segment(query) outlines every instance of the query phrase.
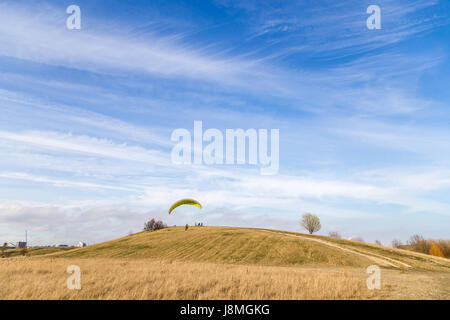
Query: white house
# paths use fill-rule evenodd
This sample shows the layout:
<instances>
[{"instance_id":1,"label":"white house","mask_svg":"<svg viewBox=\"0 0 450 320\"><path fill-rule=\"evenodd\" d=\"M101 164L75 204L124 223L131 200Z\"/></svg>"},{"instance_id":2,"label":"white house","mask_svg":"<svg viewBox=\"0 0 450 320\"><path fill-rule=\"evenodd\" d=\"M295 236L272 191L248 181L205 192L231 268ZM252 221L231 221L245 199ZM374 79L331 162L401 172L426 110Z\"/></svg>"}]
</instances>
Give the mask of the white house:
<instances>
[{"instance_id":1,"label":"white house","mask_svg":"<svg viewBox=\"0 0 450 320\"><path fill-rule=\"evenodd\" d=\"M79 243L78 241L77 247L85 247L88 245L85 243L80 241Z\"/></svg>"}]
</instances>

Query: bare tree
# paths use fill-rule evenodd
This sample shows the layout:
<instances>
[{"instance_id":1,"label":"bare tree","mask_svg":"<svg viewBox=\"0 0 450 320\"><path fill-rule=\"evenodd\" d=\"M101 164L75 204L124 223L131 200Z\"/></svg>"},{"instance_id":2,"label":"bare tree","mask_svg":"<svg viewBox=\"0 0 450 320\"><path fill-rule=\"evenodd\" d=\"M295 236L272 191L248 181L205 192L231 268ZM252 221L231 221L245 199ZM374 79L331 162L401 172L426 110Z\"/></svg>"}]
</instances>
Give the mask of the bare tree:
<instances>
[{"instance_id":1,"label":"bare tree","mask_svg":"<svg viewBox=\"0 0 450 320\"><path fill-rule=\"evenodd\" d=\"M395 238L392 242L392 247L395 248L400 248L402 246L402 242L400 240L396 239Z\"/></svg>"},{"instance_id":2,"label":"bare tree","mask_svg":"<svg viewBox=\"0 0 450 320\"><path fill-rule=\"evenodd\" d=\"M424 239L423 236L419 235L415 235L411 236L409 242L408 240L408 245L410 246L413 251L415 251L427 254L429 253L431 246L431 242Z\"/></svg>"},{"instance_id":3,"label":"bare tree","mask_svg":"<svg viewBox=\"0 0 450 320\"><path fill-rule=\"evenodd\" d=\"M154 226L155 222L156 222L154 218L152 218L152 219L144 224L144 231L150 231L154 230Z\"/></svg>"},{"instance_id":4,"label":"bare tree","mask_svg":"<svg viewBox=\"0 0 450 320\"><path fill-rule=\"evenodd\" d=\"M331 231L330 233L329 231L329 236L332 237L337 238L341 238L341 236L339 232L335 231Z\"/></svg>"},{"instance_id":5,"label":"bare tree","mask_svg":"<svg viewBox=\"0 0 450 320\"><path fill-rule=\"evenodd\" d=\"M157 221L156 221L154 225L153 230L157 230L162 229L168 227L162 222L164 221L159 220Z\"/></svg>"},{"instance_id":6,"label":"bare tree","mask_svg":"<svg viewBox=\"0 0 450 320\"><path fill-rule=\"evenodd\" d=\"M321 228L320 220L317 216L309 213L302 215L301 226L304 228L311 234L320 230Z\"/></svg>"},{"instance_id":7,"label":"bare tree","mask_svg":"<svg viewBox=\"0 0 450 320\"><path fill-rule=\"evenodd\" d=\"M437 240L436 243L442 252L445 258L450 258L450 240Z\"/></svg>"},{"instance_id":8,"label":"bare tree","mask_svg":"<svg viewBox=\"0 0 450 320\"><path fill-rule=\"evenodd\" d=\"M168 226L162 222L164 221L159 220L157 222L155 219L151 219L151 220L145 223L144 226L144 231L153 231L165 228Z\"/></svg>"}]
</instances>

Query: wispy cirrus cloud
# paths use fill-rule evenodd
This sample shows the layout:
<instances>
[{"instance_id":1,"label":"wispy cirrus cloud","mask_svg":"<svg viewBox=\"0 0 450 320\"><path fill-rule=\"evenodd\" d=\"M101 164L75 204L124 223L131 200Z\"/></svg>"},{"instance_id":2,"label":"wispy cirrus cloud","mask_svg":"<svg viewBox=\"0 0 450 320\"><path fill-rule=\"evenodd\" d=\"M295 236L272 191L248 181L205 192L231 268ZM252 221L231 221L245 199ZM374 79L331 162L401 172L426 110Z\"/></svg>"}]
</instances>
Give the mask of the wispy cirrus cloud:
<instances>
[{"instance_id":1,"label":"wispy cirrus cloud","mask_svg":"<svg viewBox=\"0 0 450 320\"><path fill-rule=\"evenodd\" d=\"M261 1L256 4L251 4L249 0L228 2L218 1L221 5L246 10L252 30L248 40L261 39L266 41L268 48L275 46L278 50L272 57L278 59L301 53L306 54L313 54L321 58L336 59L348 56L355 56L361 53L368 52L404 41L450 23L450 19L444 14L429 15L429 9L443 7L442 2L436 1L415 1L381 0L376 3L382 10L382 30L372 32L366 29L366 21L369 16L366 12L368 6L375 3L368 1L343 1L339 2L327 0L317 1L313 7L309 3L294 1L288 1L276 4L269 1Z\"/></svg>"},{"instance_id":2,"label":"wispy cirrus cloud","mask_svg":"<svg viewBox=\"0 0 450 320\"><path fill-rule=\"evenodd\" d=\"M3 26L0 32L0 54L6 56L59 66L105 73L129 71L137 73L143 72L162 77L178 77L217 82L246 84L240 78L249 76L257 70L252 62L234 58L215 56L204 53L197 49L174 42L170 37L164 38L149 35L145 42L140 39L133 39L133 35L127 33L115 25L110 25L110 29L115 31L114 35L110 32L87 30L83 32L69 32L65 27L66 13L51 7L44 11L33 12L31 7L25 9L21 6L2 3L0 13L0 21Z\"/></svg>"},{"instance_id":3,"label":"wispy cirrus cloud","mask_svg":"<svg viewBox=\"0 0 450 320\"><path fill-rule=\"evenodd\" d=\"M349 85L369 84L374 68L379 71L387 61L397 60L397 72L412 72L411 65L425 67L425 61L431 68L430 61L439 62L440 57L416 57L414 62L397 52L385 53L382 59L378 56L361 59L323 71L304 70L300 69L293 72L280 65L270 63L274 53L267 52L262 55L236 54L224 54L219 50L198 49L185 44L177 38L149 34L147 40L135 39L132 35L114 25L109 26L116 34L91 28L82 32L70 32L60 25L64 26L65 14L50 7L44 12L31 12L30 8L4 3L0 12L2 24L9 27L0 30L0 55L74 69L118 75L127 72L146 75L152 79L159 78L174 81L173 85L180 87L187 92L195 91L202 87L208 88L225 95L244 93L258 98L266 96L285 101L289 104L308 111L322 111L331 105L336 96L352 95ZM372 84L361 92L372 90L374 95L385 89L387 81L394 76L399 76L391 70L383 73L384 84L378 83L376 87L371 89ZM180 84L180 78L196 82L196 89ZM400 95L395 88L383 92L384 96L392 95L396 100ZM366 36L367 29L359 41L374 41L379 35ZM333 31L333 23L324 21L320 23L315 20L314 25L323 24ZM308 43L305 48L319 50L320 44ZM335 54L337 49L327 40L326 47ZM423 9L423 5L409 4L413 11ZM318 34L313 38L323 41L328 30L322 34ZM290 52L298 46L289 39L290 46L286 49ZM341 45L345 42L338 37L335 42ZM355 45L349 44L353 53L357 52ZM392 34L400 37L398 30L391 30ZM65 83L65 90L70 89L71 83ZM329 19L330 15L325 12L323 20ZM281 48L276 50L277 55L285 49ZM160 89L171 92L172 87ZM322 91L327 91L327 96L322 95ZM310 36L314 31L306 33ZM358 101L351 97L350 101Z\"/></svg>"},{"instance_id":4,"label":"wispy cirrus cloud","mask_svg":"<svg viewBox=\"0 0 450 320\"><path fill-rule=\"evenodd\" d=\"M77 154L78 153L90 155L95 155L122 160L126 160L150 163L155 165L168 163L165 157L164 159L162 154L155 150L150 150L137 146L129 146L125 144L120 145L107 140L90 137L80 136L74 136L70 134L63 135L50 132L26 132L22 134L0 131L0 138L21 143L49 150L60 150Z\"/></svg>"}]
</instances>

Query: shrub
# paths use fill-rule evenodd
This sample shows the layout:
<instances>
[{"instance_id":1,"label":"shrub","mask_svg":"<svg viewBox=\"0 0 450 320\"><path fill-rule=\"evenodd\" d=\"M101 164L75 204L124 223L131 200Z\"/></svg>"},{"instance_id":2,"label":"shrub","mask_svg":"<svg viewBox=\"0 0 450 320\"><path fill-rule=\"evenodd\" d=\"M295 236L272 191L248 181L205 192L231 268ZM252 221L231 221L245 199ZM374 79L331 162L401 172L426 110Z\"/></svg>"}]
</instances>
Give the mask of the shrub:
<instances>
[{"instance_id":1,"label":"shrub","mask_svg":"<svg viewBox=\"0 0 450 320\"><path fill-rule=\"evenodd\" d=\"M450 258L450 240L441 240L425 239L419 235L412 235L406 246L403 246L403 248L421 253L428 254L448 258Z\"/></svg>"},{"instance_id":2,"label":"shrub","mask_svg":"<svg viewBox=\"0 0 450 320\"><path fill-rule=\"evenodd\" d=\"M392 242L392 247L395 248L401 248L403 246L401 241L397 239L394 239Z\"/></svg>"},{"instance_id":3,"label":"shrub","mask_svg":"<svg viewBox=\"0 0 450 320\"><path fill-rule=\"evenodd\" d=\"M152 219L144 224L144 231L152 231L155 223L155 219L152 218Z\"/></svg>"},{"instance_id":4,"label":"shrub","mask_svg":"<svg viewBox=\"0 0 450 320\"><path fill-rule=\"evenodd\" d=\"M158 221L153 218L152 219L144 224L144 231L153 231L165 228L168 226L162 222L164 221L158 220Z\"/></svg>"},{"instance_id":5,"label":"shrub","mask_svg":"<svg viewBox=\"0 0 450 320\"><path fill-rule=\"evenodd\" d=\"M418 235L413 235L408 242L408 244L413 251L429 254L431 246L431 242L430 241L426 241L422 236Z\"/></svg>"},{"instance_id":6,"label":"shrub","mask_svg":"<svg viewBox=\"0 0 450 320\"><path fill-rule=\"evenodd\" d=\"M162 222L164 221L158 220L160 221L156 221L154 224L154 229L152 230L157 230L162 229L168 227Z\"/></svg>"},{"instance_id":7,"label":"shrub","mask_svg":"<svg viewBox=\"0 0 450 320\"><path fill-rule=\"evenodd\" d=\"M335 231L331 231L330 233L329 231L329 236L332 237L337 238L341 238L341 236L339 232Z\"/></svg>"},{"instance_id":8,"label":"shrub","mask_svg":"<svg viewBox=\"0 0 450 320\"><path fill-rule=\"evenodd\" d=\"M445 258L450 258L450 240L438 240L435 242L443 254Z\"/></svg>"},{"instance_id":9,"label":"shrub","mask_svg":"<svg viewBox=\"0 0 450 320\"><path fill-rule=\"evenodd\" d=\"M440 257L444 257L444 256L442 252L438 246L433 242L431 245L429 253L431 255Z\"/></svg>"}]
</instances>

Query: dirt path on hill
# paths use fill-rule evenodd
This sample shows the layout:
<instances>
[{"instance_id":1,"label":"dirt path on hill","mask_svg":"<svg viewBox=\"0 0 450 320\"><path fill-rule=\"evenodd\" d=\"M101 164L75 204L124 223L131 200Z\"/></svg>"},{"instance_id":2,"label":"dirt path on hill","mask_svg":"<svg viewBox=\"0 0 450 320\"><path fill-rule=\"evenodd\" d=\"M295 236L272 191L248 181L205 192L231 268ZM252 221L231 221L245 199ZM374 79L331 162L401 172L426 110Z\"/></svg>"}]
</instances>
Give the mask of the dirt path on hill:
<instances>
[{"instance_id":1,"label":"dirt path on hill","mask_svg":"<svg viewBox=\"0 0 450 320\"><path fill-rule=\"evenodd\" d=\"M263 231L273 233L282 234L288 236L295 237L303 239L317 242L332 247L339 249L346 252L365 257L371 260L377 264L383 266L387 266L397 268L405 267L406 268L411 268L411 266L407 264L397 260L379 255L371 253L363 253L353 249L346 248L331 242L326 241L321 239L317 239L303 236L279 232L275 232L266 230L261 230Z\"/></svg>"}]
</instances>

